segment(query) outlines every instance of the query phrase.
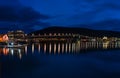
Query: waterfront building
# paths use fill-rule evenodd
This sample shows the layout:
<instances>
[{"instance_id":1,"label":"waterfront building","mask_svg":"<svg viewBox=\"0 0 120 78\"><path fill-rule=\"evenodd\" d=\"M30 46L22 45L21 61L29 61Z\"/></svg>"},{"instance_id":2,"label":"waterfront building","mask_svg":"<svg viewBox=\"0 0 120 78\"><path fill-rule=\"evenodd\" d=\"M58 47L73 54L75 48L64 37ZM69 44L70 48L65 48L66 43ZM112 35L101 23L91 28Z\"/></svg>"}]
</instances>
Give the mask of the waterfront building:
<instances>
[{"instance_id":1,"label":"waterfront building","mask_svg":"<svg viewBox=\"0 0 120 78\"><path fill-rule=\"evenodd\" d=\"M7 34L0 34L0 42L7 42L9 39Z\"/></svg>"},{"instance_id":2,"label":"waterfront building","mask_svg":"<svg viewBox=\"0 0 120 78\"><path fill-rule=\"evenodd\" d=\"M25 31L19 30L15 31L10 31L7 33L10 41L25 41L27 36L24 32Z\"/></svg>"}]
</instances>

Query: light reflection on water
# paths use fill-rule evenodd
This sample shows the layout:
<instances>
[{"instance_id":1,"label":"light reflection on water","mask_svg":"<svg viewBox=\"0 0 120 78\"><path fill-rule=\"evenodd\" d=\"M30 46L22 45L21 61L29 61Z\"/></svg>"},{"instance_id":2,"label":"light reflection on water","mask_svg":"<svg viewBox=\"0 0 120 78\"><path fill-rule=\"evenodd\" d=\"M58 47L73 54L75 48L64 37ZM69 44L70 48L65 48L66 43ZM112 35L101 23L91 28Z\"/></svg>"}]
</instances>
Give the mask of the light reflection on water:
<instances>
[{"instance_id":1,"label":"light reflection on water","mask_svg":"<svg viewBox=\"0 0 120 78\"><path fill-rule=\"evenodd\" d=\"M119 78L120 78L120 75L119 75L120 71L120 47L120 42L103 42L105 43L99 42L83 42L77 41L79 42L73 43L50 42L42 43L38 43L29 45L22 48L0 48L0 56L2 56L1 61L0 67L3 68L1 71L3 75L3 77L1 78L111 78L112 75L113 77L114 78ZM88 53L91 51L94 51L95 49L95 52ZM117 50L112 50L114 49L119 49ZM112 74L110 73L116 73L116 74ZM117 73L118 76L118 77L116 75ZM83 51L83 55L82 53ZM10 59L9 57L10 55Z\"/></svg>"},{"instance_id":2,"label":"light reflection on water","mask_svg":"<svg viewBox=\"0 0 120 78\"><path fill-rule=\"evenodd\" d=\"M79 41L75 43L63 43L57 42L59 43L51 42L41 43L33 44L25 46L22 48L7 48L3 47L5 48L0 48L0 55L5 55L5 56L9 55L13 55L11 56L15 55L19 57L21 60L22 56L23 55L28 53L28 49L32 50L30 52L34 53L35 50L39 51L37 52L42 52L52 54L72 53L79 53L83 51L84 50L86 51L89 50L93 49L91 50L98 49L98 50L105 49L111 49L120 48L120 42L81 42Z\"/></svg>"}]
</instances>

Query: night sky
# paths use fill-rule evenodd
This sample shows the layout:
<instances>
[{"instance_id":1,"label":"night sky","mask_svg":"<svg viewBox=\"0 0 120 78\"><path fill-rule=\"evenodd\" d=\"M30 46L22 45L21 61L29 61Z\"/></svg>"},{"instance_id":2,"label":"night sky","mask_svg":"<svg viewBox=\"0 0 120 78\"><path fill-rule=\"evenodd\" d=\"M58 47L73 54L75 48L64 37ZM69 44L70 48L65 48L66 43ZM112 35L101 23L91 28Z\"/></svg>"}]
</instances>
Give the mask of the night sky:
<instances>
[{"instance_id":1,"label":"night sky","mask_svg":"<svg viewBox=\"0 0 120 78\"><path fill-rule=\"evenodd\" d=\"M3 30L12 30L21 29L27 32L28 32L41 29L52 26L56 26L71 27L81 27L94 29L103 30L107 30L120 31L120 0L0 0L0 28Z\"/></svg>"}]
</instances>

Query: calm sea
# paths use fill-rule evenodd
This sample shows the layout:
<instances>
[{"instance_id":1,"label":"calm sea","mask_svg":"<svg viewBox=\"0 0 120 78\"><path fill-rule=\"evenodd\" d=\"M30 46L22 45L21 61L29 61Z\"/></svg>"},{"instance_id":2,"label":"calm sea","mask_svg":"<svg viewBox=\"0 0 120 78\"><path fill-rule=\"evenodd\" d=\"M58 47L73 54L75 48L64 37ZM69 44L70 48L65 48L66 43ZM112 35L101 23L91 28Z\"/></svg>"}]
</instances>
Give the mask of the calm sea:
<instances>
[{"instance_id":1,"label":"calm sea","mask_svg":"<svg viewBox=\"0 0 120 78\"><path fill-rule=\"evenodd\" d=\"M0 78L120 78L120 42L103 42L105 43L99 42L81 42L79 41L75 43L68 43L70 42L65 43L59 42L41 42L43 43L30 44L20 48L4 48L6 47L0 48Z\"/></svg>"}]
</instances>

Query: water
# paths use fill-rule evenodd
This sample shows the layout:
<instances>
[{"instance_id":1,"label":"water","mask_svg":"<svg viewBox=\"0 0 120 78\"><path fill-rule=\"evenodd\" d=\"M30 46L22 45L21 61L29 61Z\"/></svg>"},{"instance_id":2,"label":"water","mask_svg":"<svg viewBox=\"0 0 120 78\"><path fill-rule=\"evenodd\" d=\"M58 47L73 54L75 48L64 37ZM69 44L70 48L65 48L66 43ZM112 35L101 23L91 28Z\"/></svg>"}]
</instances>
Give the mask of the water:
<instances>
[{"instance_id":1,"label":"water","mask_svg":"<svg viewBox=\"0 0 120 78\"><path fill-rule=\"evenodd\" d=\"M0 74L1 78L120 78L120 42L111 42L113 43L107 42L103 43L99 42L81 42L77 41L79 42L73 43L49 42L43 43L33 44L26 46L23 48L0 48Z\"/></svg>"}]
</instances>

